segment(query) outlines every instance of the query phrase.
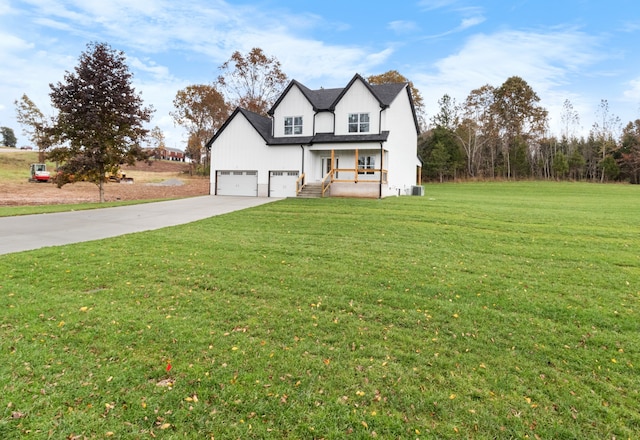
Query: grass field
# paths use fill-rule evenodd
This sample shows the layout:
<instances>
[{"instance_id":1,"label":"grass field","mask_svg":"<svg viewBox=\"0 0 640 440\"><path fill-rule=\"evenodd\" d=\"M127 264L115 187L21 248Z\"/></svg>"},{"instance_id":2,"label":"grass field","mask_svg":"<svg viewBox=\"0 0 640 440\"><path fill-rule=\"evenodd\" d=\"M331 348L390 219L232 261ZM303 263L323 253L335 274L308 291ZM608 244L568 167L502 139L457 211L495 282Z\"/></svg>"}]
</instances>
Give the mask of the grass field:
<instances>
[{"instance_id":1,"label":"grass field","mask_svg":"<svg viewBox=\"0 0 640 440\"><path fill-rule=\"evenodd\" d=\"M29 176L30 164L39 162L38 157L38 152L34 151L25 151L7 148L3 148L0 152L0 181L23 181L27 180ZM49 169L54 169L54 163L50 162L46 162Z\"/></svg>"},{"instance_id":2,"label":"grass field","mask_svg":"<svg viewBox=\"0 0 640 440\"><path fill-rule=\"evenodd\" d=\"M0 438L204 438L227 439L445 438L634 439L640 434L640 186L526 182L427 185L426 196L365 200L341 199L287 200L182 226L93 242L0 256Z\"/></svg>"}]
</instances>

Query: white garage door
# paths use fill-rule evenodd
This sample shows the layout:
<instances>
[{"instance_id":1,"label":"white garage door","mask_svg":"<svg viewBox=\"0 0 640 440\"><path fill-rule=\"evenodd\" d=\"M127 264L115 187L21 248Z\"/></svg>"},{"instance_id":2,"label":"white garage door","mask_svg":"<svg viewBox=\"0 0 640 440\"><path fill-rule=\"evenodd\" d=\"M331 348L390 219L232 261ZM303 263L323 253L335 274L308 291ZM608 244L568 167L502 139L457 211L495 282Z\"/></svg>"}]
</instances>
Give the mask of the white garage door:
<instances>
[{"instance_id":1,"label":"white garage door","mask_svg":"<svg viewBox=\"0 0 640 440\"><path fill-rule=\"evenodd\" d=\"M270 192L270 197L296 197L296 182L299 176L299 171L270 171L270 180L269 184Z\"/></svg>"},{"instance_id":2,"label":"white garage door","mask_svg":"<svg viewBox=\"0 0 640 440\"><path fill-rule=\"evenodd\" d=\"M217 184L216 193L218 195L241 196L258 196L258 180L257 171L247 171L235 170L231 171L221 170L216 171L216 180Z\"/></svg>"}]
</instances>

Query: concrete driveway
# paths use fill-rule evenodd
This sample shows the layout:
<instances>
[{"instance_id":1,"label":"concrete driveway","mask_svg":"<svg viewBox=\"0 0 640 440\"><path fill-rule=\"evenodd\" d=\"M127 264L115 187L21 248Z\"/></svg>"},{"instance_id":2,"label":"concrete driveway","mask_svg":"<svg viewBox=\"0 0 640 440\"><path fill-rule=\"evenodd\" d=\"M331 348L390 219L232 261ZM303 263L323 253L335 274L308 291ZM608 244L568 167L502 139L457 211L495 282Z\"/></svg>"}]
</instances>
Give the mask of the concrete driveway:
<instances>
[{"instance_id":1,"label":"concrete driveway","mask_svg":"<svg viewBox=\"0 0 640 440\"><path fill-rule=\"evenodd\" d=\"M201 196L191 198L126 206L79 211L0 218L0 254L4 254L106 238L131 233L150 230L187 223L210 217L269 203L281 199L273 198L217 196Z\"/></svg>"}]
</instances>

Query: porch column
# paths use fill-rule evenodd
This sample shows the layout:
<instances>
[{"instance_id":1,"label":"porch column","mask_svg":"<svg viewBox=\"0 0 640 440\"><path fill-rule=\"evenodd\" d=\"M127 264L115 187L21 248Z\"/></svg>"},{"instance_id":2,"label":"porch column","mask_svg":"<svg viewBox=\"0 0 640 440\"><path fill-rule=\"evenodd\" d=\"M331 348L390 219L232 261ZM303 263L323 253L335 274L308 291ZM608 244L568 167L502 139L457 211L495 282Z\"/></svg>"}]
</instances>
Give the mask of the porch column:
<instances>
[{"instance_id":1,"label":"porch column","mask_svg":"<svg viewBox=\"0 0 640 440\"><path fill-rule=\"evenodd\" d=\"M335 158L335 151L333 148L331 151L331 155L330 162L331 160L330 168L331 178L331 182L333 182L334 178L334 174L335 174L334 170Z\"/></svg>"},{"instance_id":2,"label":"porch column","mask_svg":"<svg viewBox=\"0 0 640 440\"><path fill-rule=\"evenodd\" d=\"M358 183L358 178L359 172L358 174L359 162L359 154L358 149L355 149L355 175L354 179L355 183Z\"/></svg>"}]
</instances>

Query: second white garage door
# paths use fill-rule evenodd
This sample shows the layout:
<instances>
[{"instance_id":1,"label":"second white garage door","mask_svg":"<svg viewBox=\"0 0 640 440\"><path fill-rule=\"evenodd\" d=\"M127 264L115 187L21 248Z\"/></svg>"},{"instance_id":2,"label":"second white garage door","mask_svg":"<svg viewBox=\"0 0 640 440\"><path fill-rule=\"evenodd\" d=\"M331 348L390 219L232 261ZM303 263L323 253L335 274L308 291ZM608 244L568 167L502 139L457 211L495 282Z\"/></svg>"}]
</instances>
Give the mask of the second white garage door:
<instances>
[{"instance_id":1,"label":"second white garage door","mask_svg":"<svg viewBox=\"0 0 640 440\"><path fill-rule=\"evenodd\" d=\"M217 195L241 196L258 196L258 175L257 171L247 170L218 170L216 173L216 179L217 183L216 192Z\"/></svg>"},{"instance_id":2,"label":"second white garage door","mask_svg":"<svg viewBox=\"0 0 640 440\"><path fill-rule=\"evenodd\" d=\"M270 197L296 197L296 182L299 175L299 171L270 171L270 182L269 180Z\"/></svg>"}]
</instances>

